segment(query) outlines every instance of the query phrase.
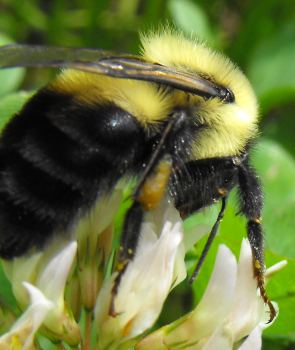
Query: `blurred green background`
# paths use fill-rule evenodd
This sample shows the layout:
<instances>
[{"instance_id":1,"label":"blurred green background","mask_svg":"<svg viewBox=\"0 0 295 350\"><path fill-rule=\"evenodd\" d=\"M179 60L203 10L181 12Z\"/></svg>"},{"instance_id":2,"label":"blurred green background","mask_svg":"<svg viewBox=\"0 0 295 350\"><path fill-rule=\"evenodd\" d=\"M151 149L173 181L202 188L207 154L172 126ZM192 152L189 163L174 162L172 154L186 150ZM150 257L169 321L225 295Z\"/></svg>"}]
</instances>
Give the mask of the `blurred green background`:
<instances>
[{"instance_id":1,"label":"blurred green background","mask_svg":"<svg viewBox=\"0 0 295 350\"><path fill-rule=\"evenodd\" d=\"M138 30L144 31L167 22L173 22L183 31L205 40L211 46L225 53L244 70L252 84L260 102L261 119L260 124L261 136L253 153L253 164L260 176L265 194L265 207L263 221L266 240L266 261L268 267L285 257L289 260L286 268L269 284L268 289L271 299L277 301L280 307L280 314L277 320L264 334L264 349L274 350L285 349L294 349L295 345L295 142L295 6L294 0L205 0L58 0L30 0L0 0L0 46L13 42L35 44L89 47L136 53L139 47ZM235 216L235 195L233 194L229 209L224 220L218 237L199 278L190 290L184 282L177 288L168 299L159 323L164 324L173 320L188 311L202 295L213 265L218 244L224 241L238 255L242 235L246 236L243 219ZM28 90L35 89L49 80L52 72L44 69L30 69L25 76L24 70L8 70L0 73L0 126L3 126L9 116L19 109L28 96L26 92L14 93L17 89ZM197 221L213 223L219 208L214 208L207 213L198 215ZM191 252L188 256L188 266L194 265L200 251L200 246L196 252ZM195 224L194 218L185 223L188 227Z\"/></svg>"}]
</instances>

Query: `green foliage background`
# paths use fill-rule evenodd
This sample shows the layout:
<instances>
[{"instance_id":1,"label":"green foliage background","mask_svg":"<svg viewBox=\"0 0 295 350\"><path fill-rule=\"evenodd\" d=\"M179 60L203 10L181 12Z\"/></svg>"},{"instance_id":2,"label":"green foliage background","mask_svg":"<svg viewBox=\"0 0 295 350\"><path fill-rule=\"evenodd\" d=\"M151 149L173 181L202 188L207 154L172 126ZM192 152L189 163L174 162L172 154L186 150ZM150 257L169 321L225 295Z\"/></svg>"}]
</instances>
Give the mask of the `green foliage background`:
<instances>
[{"instance_id":1,"label":"green foliage background","mask_svg":"<svg viewBox=\"0 0 295 350\"><path fill-rule=\"evenodd\" d=\"M294 349L295 343L295 206L295 5L294 0L201 0L42 0L0 0L0 46L12 42L35 44L96 47L112 50L137 53L139 44L138 30L144 31L160 23L173 22L184 31L204 39L212 46L222 51L240 66L249 78L260 101L261 119L260 126L261 136L253 153L253 164L260 176L265 192L265 206L263 222L265 230L267 267L287 257L288 263L284 270L269 283L268 290L271 299L278 302L280 309L280 315L273 325L264 332L264 350ZM192 288L188 288L184 282L169 296L158 325L170 322L191 309L201 297L211 272L219 243L224 242L238 255L242 236L246 236L244 220L236 216L236 199L234 194L218 237L210 253L200 276ZM2 127L10 116L17 111L30 94L25 92L15 93L18 88L25 90L35 89L50 79L52 72L44 69L29 70L27 74L21 69L0 72L0 127ZM217 207L186 221L186 227L193 226L197 221L212 224L218 209ZM188 267L193 266L201 250L199 245L196 251L191 251L188 255ZM0 277L1 293L10 298L6 279Z\"/></svg>"}]
</instances>

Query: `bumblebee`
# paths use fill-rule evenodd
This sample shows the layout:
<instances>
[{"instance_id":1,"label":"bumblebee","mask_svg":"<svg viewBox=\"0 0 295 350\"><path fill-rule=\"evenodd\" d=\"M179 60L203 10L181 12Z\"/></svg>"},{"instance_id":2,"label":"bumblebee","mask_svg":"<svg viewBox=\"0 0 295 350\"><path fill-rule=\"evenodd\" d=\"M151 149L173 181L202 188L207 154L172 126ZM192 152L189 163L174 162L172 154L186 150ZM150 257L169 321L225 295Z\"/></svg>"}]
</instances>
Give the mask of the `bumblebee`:
<instances>
[{"instance_id":1,"label":"bumblebee","mask_svg":"<svg viewBox=\"0 0 295 350\"><path fill-rule=\"evenodd\" d=\"M146 212L156 208L165 192L169 193L183 219L221 200L222 207L191 281L195 278L209 249L225 211L229 192L238 185L240 212L248 219L247 230L252 250L254 275L263 300L270 308L270 321L275 317L275 310L266 292L264 275L265 271L261 217L263 205L263 194L256 174L249 163L249 152L257 134L257 101L247 78L231 61L202 44L170 29L142 35L142 55L138 57L99 50L15 45L0 48L0 67L53 67L66 68L52 82L40 89L6 125L0 139L0 255L4 260L27 254L32 248L43 249L56 235L72 231L78 219L92 209L98 199L111 193L119 180L124 177L135 177L137 182L132 194L133 203L126 215L121 238L119 261L121 268L115 292L125 268L136 252L140 229Z\"/></svg>"}]
</instances>

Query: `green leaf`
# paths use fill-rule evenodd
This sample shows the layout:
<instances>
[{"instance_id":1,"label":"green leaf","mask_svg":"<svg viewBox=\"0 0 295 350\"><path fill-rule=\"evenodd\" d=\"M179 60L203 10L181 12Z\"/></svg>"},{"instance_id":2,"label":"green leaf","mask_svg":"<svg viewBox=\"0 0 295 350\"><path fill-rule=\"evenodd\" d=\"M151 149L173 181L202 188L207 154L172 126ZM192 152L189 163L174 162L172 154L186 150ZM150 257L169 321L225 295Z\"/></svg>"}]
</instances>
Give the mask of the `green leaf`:
<instances>
[{"instance_id":1,"label":"green leaf","mask_svg":"<svg viewBox=\"0 0 295 350\"><path fill-rule=\"evenodd\" d=\"M294 99L295 87L295 39L294 22L288 24L275 36L270 36L260 41L254 51L249 63L248 76L261 103L261 106L264 111L272 108L281 104L284 104Z\"/></svg>"},{"instance_id":2,"label":"green leaf","mask_svg":"<svg viewBox=\"0 0 295 350\"><path fill-rule=\"evenodd\" d=\"M31 95L31 93L23 92L18 92L6 96L1 99L0 102L0 130L1 130L11 117L20 110L24 103Z\"/></svg>"},{"instance_id":3,"label":"green leaf","mask_svg":"<svg viewBox=\"0 0 295 350\"><path fill-rule=\"evenodd\" d=\"M272 139L274 139L278 142L288 151L295 156L294 130L294 119L293 114L294 116L295 105L294 101L293 103L282 106L276 109L271 111L271 112L263 121L263 126L262 133Z\"/></svg>"},{"instance_id":4,"label":"green leaf","mask_svg":"<svg viewBox=\"0 0 295 350\"><path fill-rule=\"evenodd\" d=\"M267 267L270 267L276 263L283 260L287 260L288 264L276 275L271 280L267 285L267 291L270 299L278 303L279 309L279 314L273 325L269 328L264 331L265 334L287 334L294 331L295 327L294 309L295 297L295 283L294 279L295 263L294 259L287 259L283 257L267 251L266 254L266 261Z\"/></svg>"},{"instance_id":5,"label":"green leaf","mask_svg":"<svg viewBox=\"0 0 295 350\"><path fill-rule=\"evenodd\" d=\"M16 300L12 292L12 288L11 284L7 278L5 274L3 269L1 259L0 261L0 294L8 304L14 311L17 311L17 305Z\"/></svg>"},{"instance_id":6,"label":"green leaf","mask_svg":"<svg viewBox=\"0 0 295 350\"><path fill-rule=\"evenodd\" d=\"M208 19L207 15L203 8L195 3L187 0L170 0L168 4L168 8L176 24L184 31L190 34L193 33L194 36L212 42L214 38Z\"/></svg>"},{"instance_id":7,"label":"green leaf","mask_svg":"<svg viewBox=\"0 0 295 350\"><path fill-rule=\"evenodd\" d=\"M262 181L265 194L265 206L263 214L263 224L265 231L266 259L267 268L284 259L288 256L288 265L270 281L267 290L270 298L278 303L280 310L279 316L273 325L269 329L265 330L265 334L287 334L295 330L295 323L293 306L295 301L295 283L294 279L295 263L295 250L294 252L295 240L294 230L295 224L294 206L295 200L295 159L277 143L274 141L264 139L259 142L252 158L255 167Z\"/></svg>"},{"instance_id":8,"label":"green leaf","mask_svg":"<svg viewBox=\"0 0 295 350\"><path fill-rule=\"evenodd\" d=\"M294 232L295 222L294 208L295 200L295 159L277 143L266 139L259 142L256 149L253 153L253 164L261 178L265 195L265 205L263 213L263 225L265 229L266 237L266 248L278 254L290 257L295 259L295 236Z\"/></svg>"},{"instance_id":9,"label":"green leaf","mask_svg":"<svg viewBox=\"0 0 295 350\"><path fill-rule=\"evenodd\" d=\"M23 68L13 68L11 69L6 69L0 70L0 96L11 92L16 90L20 85L24 77L25 73L25 69ZM13 41L2 33L0 33L0 46L9 45L9 44L13 44Z\"/></svg>"}]
</instances>

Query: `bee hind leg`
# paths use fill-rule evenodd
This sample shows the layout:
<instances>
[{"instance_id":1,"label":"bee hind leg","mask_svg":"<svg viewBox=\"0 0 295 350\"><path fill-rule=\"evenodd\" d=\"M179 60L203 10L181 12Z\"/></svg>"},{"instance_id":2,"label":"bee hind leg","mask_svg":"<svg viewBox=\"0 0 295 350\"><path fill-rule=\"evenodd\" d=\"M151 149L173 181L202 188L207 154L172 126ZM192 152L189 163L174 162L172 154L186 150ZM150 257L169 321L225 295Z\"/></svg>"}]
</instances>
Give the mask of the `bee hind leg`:
<instances>
[{"instance_id":1,"label":"bee hind leg","mask_svg":"<svg viewBox=\"0 0 295 350\"><path fill-rule=\"evenodd\" d=\"M269 323L276 317L276 311L266 291L265 282L265 269L263 237L263 229L261 224L263 203L263 196L261 186L258 180L258 177L254 171L248 163L248 155L247 152L242 160L236 164L239 170L238 175L238 183L241 208L241 213L248 219L247 230L248 237L252 253L253 274L257 281L257 288L259 288L261 296L265 304L267 304L269 308L270 316L268 323Z\"/></svg>"}]
</instances>

